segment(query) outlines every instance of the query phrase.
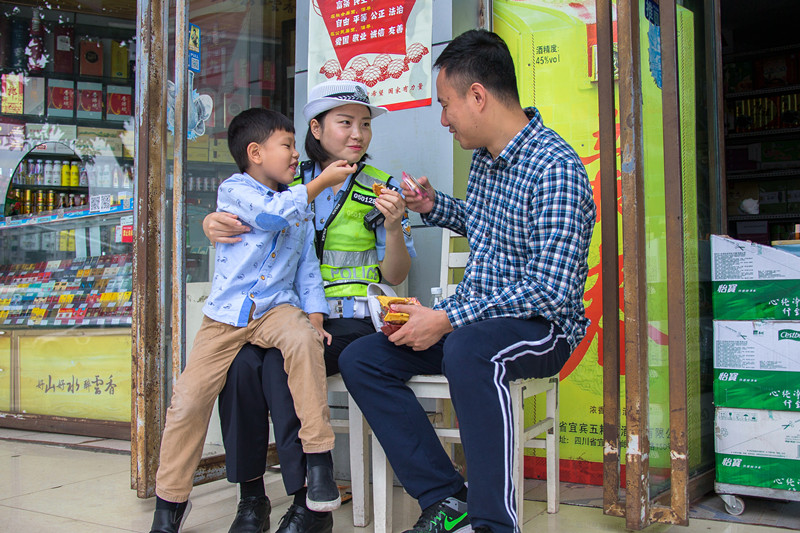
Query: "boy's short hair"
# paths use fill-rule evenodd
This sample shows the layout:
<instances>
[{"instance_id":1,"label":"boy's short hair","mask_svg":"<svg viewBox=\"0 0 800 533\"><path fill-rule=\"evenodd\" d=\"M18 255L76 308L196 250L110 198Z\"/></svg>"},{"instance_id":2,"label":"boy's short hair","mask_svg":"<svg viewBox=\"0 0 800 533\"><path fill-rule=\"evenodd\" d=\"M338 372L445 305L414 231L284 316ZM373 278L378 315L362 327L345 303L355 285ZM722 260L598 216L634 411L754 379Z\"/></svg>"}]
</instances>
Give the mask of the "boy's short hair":
<instances>
[{"instance_id":1,"label":"boy's short hair","mask_svg":"<svg viewBox=\"0 0 800 533\"><path fill-rule=\"evenodd\" d=\"M444 70L446 77L462 95L466 93L472 83L480 83L506 104L519 104L519 98L514 63L506 43L495 33L480 29L467 31L451 41L436 60L434 67Z\"/></svg>"},{"instance_id":2,"label":"boy's short hair","mask_svg":"<svg viewBox=\"0 0 800 533\"><path fill-rule=\"evenodd\" d=\"M228 128L228 144L229 150L240 172L245 172L250 164L247 152L247 146L251 143L261 144L276 131L285 131L294 134L295 130L292 121L284 115L272 110L261 108L250 108L240 113L233 118Z\"/></svg>"}]
</instances>

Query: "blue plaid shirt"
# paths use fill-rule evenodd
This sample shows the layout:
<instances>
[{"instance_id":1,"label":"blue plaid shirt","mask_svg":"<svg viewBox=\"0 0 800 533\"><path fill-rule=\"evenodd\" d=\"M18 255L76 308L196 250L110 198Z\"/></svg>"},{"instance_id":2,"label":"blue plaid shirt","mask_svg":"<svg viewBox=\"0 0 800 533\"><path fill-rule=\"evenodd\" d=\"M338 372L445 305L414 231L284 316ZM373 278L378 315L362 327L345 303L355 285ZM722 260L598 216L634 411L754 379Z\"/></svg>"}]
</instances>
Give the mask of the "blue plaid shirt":
<instances>
[{"instance_id":1,"label":"blue plaid shirt","mask_svg":"<svg viewBox=\"0 0 800 533\"><path fill-rule=\"evenodd\" d=\"M529 107L525 111L531 121L510 142L494 160L486 148L477 149L473 154L465 200L457 199L437 191L433 210L422 218L426 224L445 227L467 237L471 249L464 276L453 295L436 306L446 311L451 324L455 328L485 319L503 317L529 318L539 316L555 323L564 331L572 348L584 337L589 321L585 316L583 297L588 270L587 259L596 213L592 190L584 167L575 151L554 131L544 126L538 110Z\"/></svg>"}]
</instances>

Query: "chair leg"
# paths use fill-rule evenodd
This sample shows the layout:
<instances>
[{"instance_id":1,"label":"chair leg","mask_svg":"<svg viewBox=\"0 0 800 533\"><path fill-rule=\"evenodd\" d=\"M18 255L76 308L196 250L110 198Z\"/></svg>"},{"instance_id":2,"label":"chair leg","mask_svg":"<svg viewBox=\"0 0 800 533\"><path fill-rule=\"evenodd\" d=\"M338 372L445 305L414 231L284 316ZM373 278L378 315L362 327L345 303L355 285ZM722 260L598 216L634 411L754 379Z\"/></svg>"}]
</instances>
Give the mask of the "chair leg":
<instances>
[{"instance_id":1,"label":"chair leg","mask_svg":"<svg viewBox=\"0 0 800 533\"><path fill-rule=\"evenodd\" d=\"M513 433L514 437L513 448L514 452L512 472L512 478L515 486L516 494L516 503L518 522L521 531L523 523L524 489L524 464L525 448L524 444L526 440L525 431L523 386L516 384L510 384L510 394L512 409L512 414L514 429Z\"/></svg>"},{"instance_id":2,"label":"chair leg","mask_svg":"<svg viewBox=\"0 0 800 533\"><path fill-rule=\"evenodd\" d=\"M546 395L546 417L553 419L553 428L546 433L547 497L547 507L548 513L557 513L559 508L560 490L559 451L559 433L560 429L559 424L559 383L558 378L554 378L553 387L547 390Z\"/></svg>"},{"instance_id":3,"label":"chair leg","mask_svg":"<svg viewBox=\"0 0 800 533\"><path fill-rule=\"evenodd\" d=\"M372 458L373 480L374 508L374 533L392 533L392 528L393 474L391 467L381 446L374 434L372 436Z\"/></svg>"},{"instance_id":4,"label":"chair leg","mask_svg":"<svg viewBox=\"0 0 800 533\"><path fill-rule=\"evenodd\" d=\"M350 454L352 499L353 505L353 524L357 527L366 527L370 522L372 509L370 504L371 496L369 489L369 438L366 423L362 413L351 396L348 393Z\"/></svg>"}]
</instances>

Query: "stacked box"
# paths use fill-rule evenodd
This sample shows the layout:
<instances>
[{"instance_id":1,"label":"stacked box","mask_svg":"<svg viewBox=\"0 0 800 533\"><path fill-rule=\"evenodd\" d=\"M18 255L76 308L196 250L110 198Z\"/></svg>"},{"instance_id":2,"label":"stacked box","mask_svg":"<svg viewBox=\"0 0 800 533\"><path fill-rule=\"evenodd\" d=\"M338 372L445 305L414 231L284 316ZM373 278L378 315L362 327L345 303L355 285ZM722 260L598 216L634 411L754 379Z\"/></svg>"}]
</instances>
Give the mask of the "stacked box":
<instances>
[{"instance_id":1,"label":"stacked box","mask_svg":"<svg viewBox=\"0 0 800 533\"><path fill-rule=\"evenodd\" d=\"M711 236L714 328L714 374L716 477L719 483L795 491L800 485L800 257L771 247L718 236Z\"/></svg>"},{"instance_id":2,"label":"stacked box","mask_svg":"<svg viewBox=\"0 0 800 533\"><path fill-rule=\"evenodd\" d=\"M716 474L718 482L722 483L796 491L800 486L800 413L795 412L741 409L718 407L716 410L715 425Z\"/></svg>"},{"instance_id":3,"label":"stacked box","mask_svg":"<svg viewBox=\"0 0 800 533\"><path fill-rule=\"evenodd\" d=\"M800 321L714 321L714 398L716 406L791 411L800 411Z\"/></svg>"},{"instance_id":4,"label":"stacked box","mask_svg":"<svg viewBox=\"0 0 800 533\"><path fill-rule=\"evenodd\" d=\"M712 297L714 320L800 320L800 258L788 253L768 246L712 235Z\"/></svg>"}]
</instances>

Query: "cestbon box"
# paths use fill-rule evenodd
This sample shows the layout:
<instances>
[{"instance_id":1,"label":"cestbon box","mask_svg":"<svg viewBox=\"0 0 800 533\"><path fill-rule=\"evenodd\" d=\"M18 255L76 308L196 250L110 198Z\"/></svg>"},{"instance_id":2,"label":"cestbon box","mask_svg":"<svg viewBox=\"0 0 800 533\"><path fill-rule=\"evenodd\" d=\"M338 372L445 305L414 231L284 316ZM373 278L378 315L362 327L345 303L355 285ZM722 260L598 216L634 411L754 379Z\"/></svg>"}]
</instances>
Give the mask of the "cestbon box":
<instances>
[{"instance_id":1,"label":"cestbon box","mask_svg":"<svg viewBox=\"0 0 800 533\"><path fill-rule=\"evenodd\" d=\"M714 345L714 402L718 406L789 411L800 411L800 321L713 321Z\"/></svg>"},{"instance_id":2,"label":"cestbon box","mask_svg":"<svg viewBox=\"0 0 800 533\"><path fill-rule=\"evenodd\" d=\"M768 246L712 235L711 240L712 262L712 294L714 320L800 320L800 257Z\"/></svg>"},{"instance_id":3,"label":"cestbon box","mask_svg":"<svg viewBox=\"0 0 800 533\"><path fill-rule=\"evenodd\" d=\"M800 486L800 413L794 412L741 409L718 407L716 411L715 424L716 477L718 482L731 484L783 490L797 490Z\"/></svg>"}]
</instances>

